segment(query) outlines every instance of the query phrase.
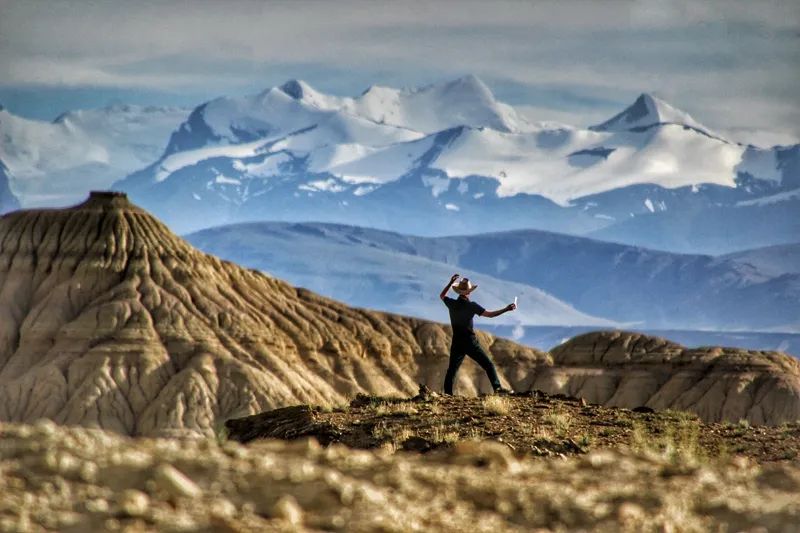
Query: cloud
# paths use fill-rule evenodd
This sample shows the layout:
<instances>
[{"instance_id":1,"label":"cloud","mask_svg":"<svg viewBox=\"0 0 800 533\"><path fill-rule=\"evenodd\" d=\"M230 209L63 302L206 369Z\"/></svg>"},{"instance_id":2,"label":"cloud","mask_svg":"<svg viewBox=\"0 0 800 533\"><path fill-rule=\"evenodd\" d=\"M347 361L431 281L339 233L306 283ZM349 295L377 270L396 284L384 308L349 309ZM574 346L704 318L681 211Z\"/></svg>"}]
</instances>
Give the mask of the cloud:
<instances>
[{"instance_id":1,"label":"cloud","mask_svg":"<svg viewBox=\"0 0 800 533\"><path fill-rule=\"evenodd\" d=\"M4 2L0 19L0 85L26 85L132 87L197 93L196 88L234 94L282 82L279 77L290 71L325 90L354 91L373 83L413 85L468 73L476 73L512 104L526 104L528 116L541 109L543 118L574 115L595 117L615 111L642 91L655 91L715 128L776 128L800 135L796 111L800 105L800 2L594 1L577 0L554 2L314 2L149 2ZM589 106L580 100L596 100Z\"/></svg>"}]
</instances>

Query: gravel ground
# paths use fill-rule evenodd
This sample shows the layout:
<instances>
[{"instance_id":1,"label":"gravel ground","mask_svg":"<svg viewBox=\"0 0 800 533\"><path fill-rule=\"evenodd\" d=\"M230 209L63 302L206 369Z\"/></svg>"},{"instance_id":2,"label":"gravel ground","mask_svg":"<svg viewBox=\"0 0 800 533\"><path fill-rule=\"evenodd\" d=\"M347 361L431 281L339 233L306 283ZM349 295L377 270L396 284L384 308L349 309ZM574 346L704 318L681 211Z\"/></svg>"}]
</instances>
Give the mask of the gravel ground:
<instances>
[{"instance_id":1,"label":"gravel ground","mask_svg":"<svg viewBox=\"0 0 800 533\"><path fill-rule=\"evenodd\" d=\"M688 459L676 461L654 453L600 450L576 457L543 459L517 457L504 443L465 441L424 455L383 450L355 450L336 444L326 448L307 438L291 442L265 440L246 445L212 440L134 439L98 430L61 427L47 421L30 425L0 424L0 530L5 531L304 531L311 530L360 531L568 531L800 531L800 467L795 463L761 465L743 456L712 464Z\"/></svg>"}]
</instances>

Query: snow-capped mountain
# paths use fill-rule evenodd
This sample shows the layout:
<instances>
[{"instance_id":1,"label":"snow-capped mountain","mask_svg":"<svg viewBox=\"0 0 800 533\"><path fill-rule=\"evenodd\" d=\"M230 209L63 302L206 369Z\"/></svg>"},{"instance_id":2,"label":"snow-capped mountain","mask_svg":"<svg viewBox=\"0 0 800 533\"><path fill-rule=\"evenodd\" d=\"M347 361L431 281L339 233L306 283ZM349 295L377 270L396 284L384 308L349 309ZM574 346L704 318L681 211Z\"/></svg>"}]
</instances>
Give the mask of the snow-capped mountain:
<instances>
[{"instance_id":1,"label":"snow-capped mountain","mask_svg":"<svg viewBox=\"0 0 800 533\"><path fill-rule=\"evenodd\" d=\"M679 218L720 206L735 207L800 187L798 146L762 148L729 142L687 114L651 95L641 95L632 105L604 123L586 129L527 122L509 106L497 101L484 83L471 75L457 80L412 90L372 87L354 99L327 95L298 80L249 97L216 99L199 106L173 134L161 159L115 184L182 232L229 222L270 219L295 221L314 220L348 223L429 235L523 228L535 228L581 234L608 231L624 241L649 238L630 230L646 217L656 227L663 212ZM755 246L750 240L767 237L767 244L784 242L784 220L771 229L756 222L744 241L725 251ZM679 236L676 246L682 251L702 250L709 242L693 243ZM723 239L717 234L705 240Z\"/></svg>"},{"instance_id":2,"label":"snow-capped mountain","mask_svg":"<svg viewBox=\"0 0 800 533\"><path fill-rule=\"evenodd\" d=\"M416 140L432 133L467 124L476 127L484 127L506 132L524 131L532 127L509 106L496 101L487 86L473 75L445 83L412 90L400 90L373 85L356 98L338 97L319 92L302 80L292 80L254 95L237 98L217 98L198 107L173 135L165 151L165 155L216 145L232 145L270 139L274 140L313 128L318 129L309 135L313 144L306 143L306 147L354 145L354 150ZM366 155L356 152L353 157Z\"/></svg>"},{"instance_id":3,"label":"snow-capped mountain","mask_svg":"<svg viewBox=\"0 0 800 533\"><path fill-rule=\"evenodd\" d=\"M642 130L656 126L670 124L688 127L710 135L708 128L700 124L687 113L675 108L665 101L650 94L641 94L633 104L607 121L589 128L590 130L612 132L638 130Z\"/></svg>"},{"instance_id":4,"label":"snow-capped mountain","mask_svg":"<svg viewBox=\"0 0 800 533\"><path fill-rule=\"evenodd\" d=\"M638 328L771 331L800 333L800 268L798 246L762 250L722 257L670 253L573 236L530 230L450 237L427 238L337 224L264 222L216 227L188 235L187 240L204 251L250 267L270 271L295 283L356 305L410 314L424 310L426 318L442 317L436 295L452 271L470 277L480 285L482 298L520 296L520 314L508 317L521 325L574 324L587 319L573 315L541 295L545 294L582 313Z\"/></svg>"},{"instance_id":5,"label":"snow-capped mountain","mask_svg":"<svg viewBox=\"0 0 800 533\"><path fill-rule=\"evenodd\" d=\"M0 160L0 214L20 208L18 200L11 191L9 184L10 178L8 168Z\"/></svg>"},{"instance_id":6,"label":"snow-capped mountain","mask_svg":"<svg viewBox=\"0 0 800 533\"><path fill-rule=\"evenodd\" d=\"M171 134L187 117L189 109L115 105L100 109L72 111L63 114L52 122L32 120L16 116L0 106L0 161L8 168L10 186L24 205L29 206L69 204L85 197L88 190L108 188L111 183L160 157Z\"/></svg>"}]
</instances>

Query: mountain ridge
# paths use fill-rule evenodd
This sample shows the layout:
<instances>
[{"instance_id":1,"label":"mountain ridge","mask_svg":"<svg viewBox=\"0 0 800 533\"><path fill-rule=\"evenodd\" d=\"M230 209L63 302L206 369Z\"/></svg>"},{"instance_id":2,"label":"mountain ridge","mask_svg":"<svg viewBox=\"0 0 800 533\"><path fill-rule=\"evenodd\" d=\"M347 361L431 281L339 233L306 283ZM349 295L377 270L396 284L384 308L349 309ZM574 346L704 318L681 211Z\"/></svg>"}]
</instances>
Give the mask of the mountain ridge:
<instances>
[{"instance_id":1,"label":"mountain ridge","mask_svg":"<svg viewBox=\"0 0 800 533\"><path fill-rule=\"evenodd\" d=\"M278 273L282 277L327 295L359 305L392 311L410 298L423 317L434 318L440 310L437 301L428 308L422 303L436 298L438 279L448 277L450 269L489 283L483 297L493 299L498 279L508 284L498 289L508 297L519 296L522 310L542 305L513 284L536 287L588 315L614 321L619 326L660 329L740 329L749 330L789 328L781 331L798 331L799 324L791 324L789 318L800 313L795 295L800 296L800 278L797 274L782 276L748 262L705 255L678 254L538 230L526 230L440 237L422 237L342 224L273 222L255 222L217 227L186 235L187 239L200 249L254 268ZM347 275L353 264L362 265L369 282L359 274ZM515 315L509 319L517 326L538 324ZM400 272L380 283L380 271L394 272L397 267ZM424 267L410 265L423 258L432 262ZM317 265L312 259L322 253L328 260ZM561 325L570 323L566 316L560 315ZM423 283L426 275L434 278ZM768 265L769 257L760 260Z\"/></svg>"},{"instance_id":2,"label":"mountain ridge","mask_svg":"<svg viewBox=\"0 0 800 533\"><path fill-rule=\"evenodd\" d=\"M297 80L249 97L216 99L197 107L189 120L176 131L163 159L115 184L161 216L180 233L220 224L255 220L259 211L295 213L269 217L293 221L318 219L313 213L326 213L326 222L346 222L398 231L419 231L418 227L402 228L403 221L419 221L430 236L460 231L474 233L484 223L491 230L530 228L585 234L624 227L630 218L665 219L663 211L676 211L681 218L720 205L734 207L779 193L797 181L800 170L791 147L761 148L730 143L671 105L646 94L606 123L586 129L531 124L516 116L511 107L497 101L480 79L467 77L406 91L375 87L354 98L326 95ZM196 219L192 213L201 205L214 213L213 219ZM771 244L768 225L758 226L758 237ZM404 205L387 205L388 199L404 197ZM636 239L621 231L619 239Z\"/></svg>"}]
</instances>

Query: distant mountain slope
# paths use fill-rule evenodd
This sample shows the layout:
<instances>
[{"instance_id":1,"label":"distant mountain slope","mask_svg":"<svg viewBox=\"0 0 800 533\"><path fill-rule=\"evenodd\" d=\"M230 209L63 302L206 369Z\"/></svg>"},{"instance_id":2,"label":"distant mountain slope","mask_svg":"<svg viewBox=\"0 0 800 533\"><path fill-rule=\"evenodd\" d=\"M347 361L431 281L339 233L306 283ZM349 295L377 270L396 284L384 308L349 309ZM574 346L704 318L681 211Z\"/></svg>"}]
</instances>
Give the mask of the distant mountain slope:
<instances>
[{"instance_id":1,"label":"distant mountain slope","mask_svg":"<svg viewBox=\"0 0 800 533\"><path fill-rule=\"evenodd\" d=\"M389 248L381 249L373 243L361 243L352 235L336 233L339 227L307 224L268 224L254 223L208 229L185 237L191 244L204 251L249 267L265 271L289 282L358 307L364 307L446 322L449 314L438 298L439 293L457 267L419 256L399 253ZM613 322L585 314L529 284L509 282L460 268L460 275L479 280L480 290L474 298L489 310L502 307L519 297L520 310L491 320L476 318L478 328L485 323L519 325L573 325L614 326Z\"/></svg>"},{"instance_id":2,"label":"distant mountain slope","mask_svg":"<svg viewBox=\"0 0 800 533\"><path fill-rule=\"evenodd\" d=\"M104 188L129 173L150 163L161 155L172 131L176 129L189 113L189 109L122 105L114 105L100 109L68 111L52 122L26 119L15 115L0 106L0 160L10 171L17 192L25 206L64 205L83 199L90 189Z\"/></svg>"},{"instance_id":3,"label":"distant mountain slope","mask_svg":"<svg viewBox=\"0 0 800 533\"><path fill-rule=\"evenodd\" d=\"M789 274L800 274L800 243L793 243L791 244L779 245L743 251L727 255L723 259L730 260L742 264L751 265L766 274L777 277Z\"/></svg>"},{"instance_id":4,"label":"distant mountain slope","mask_svg":"<svg viewBox=\"0 0 800 533\"><path fill-rule=\"evenodd\" d=\"M588 232L586 236L599 239L686 253L693 253L699 250L712 255L734 253L762 246L782 245L796 242L800 233L800 189L776 194L756 203L738 203L731 205L699 206L636 216L601 229Z\"/></svg>"},{"instance_id":5,"label":"distant mountain slope","mask_svg":"<svg viewBox=\"0 0 800 533\"><path fill-rule=\"evenodd\" d=\"M709 256L676 254L570 236L530 230L468 236L425 238L350 226L322 224L257 223L216 228L189 235L188 240L205 251L256 268L275 272L297 284L309 283L319 291L358 305L368 296L371 308L390 309L396 304L395 292L428 276L435 278L407 293L418 302L435 298L442 276L450 270L467 270L480 273L475 280L501 280L536 287L590 315L648 328L800 331L800 275L775 276L749 264ZM385 278L396 281L393 289L372 287L368 291L359 271L364 268L393 273ZM537 301L521 301L521 310L539 305ZM502 289L506 294L515 289L509 286ZM554 316L551 325L564 317ZM332 273L336 282L327 279Z\"/></svg>"},{"instance_id":6,"label":"distant mountain slope","mask_svg":"<svg viewBox=\"0 0 800 533\"><path fill-rule=\"evenodd\" d=\"M642 94L633 104L605 123L587 129L525 121L509 106L497 101L484 83L473 76L409 91L374 86L355 99L326 95L297 79L248 97L215 99L197 107L175 132L161 158L115 184L165 219L176 231L185 232L226 223L269 219L291 221L315 220L362 225L407 233L434 235L531 228L579 234L607 230L626 242L647 242L649 231L636 232L640 218L719 216L711 222L724 228L740 207L798 188L800 181L798 147L747 147L725 140L687 114L652 95ZM775 218L775 228L755 223L753 231L742 234L748 245L780 242L791 221ZM694 243L681 226L669 244ZM692 251L715 244L700 240ZM715 252L726 246L718 234ZM752 211L769 211L759 203ZM712 210L716 206L727 206L731 210Z\"/></svg>"}]
</instances>

